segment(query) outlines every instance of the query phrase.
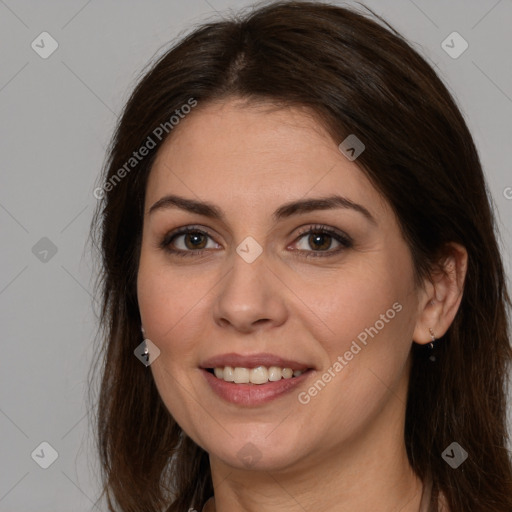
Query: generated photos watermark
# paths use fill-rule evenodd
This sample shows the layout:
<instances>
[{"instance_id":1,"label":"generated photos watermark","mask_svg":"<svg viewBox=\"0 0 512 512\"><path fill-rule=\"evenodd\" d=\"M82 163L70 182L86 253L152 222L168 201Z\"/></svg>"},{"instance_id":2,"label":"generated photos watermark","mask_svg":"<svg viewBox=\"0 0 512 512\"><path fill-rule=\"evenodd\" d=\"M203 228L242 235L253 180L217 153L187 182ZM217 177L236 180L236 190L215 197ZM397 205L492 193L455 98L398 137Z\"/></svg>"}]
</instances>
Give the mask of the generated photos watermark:
<instances>
[{"instance_id":1,"label":"generated photos watermark","mask_svg":"<svg viewBox=\"0 0 512 512\"><path fill-rule=\"evenodd\" d=\"M93 192L94 197L99 200L103 199L106 193L111 191L121 180L145 158L156 145L178 125L180 121L186 117L198 103L196 99L190 98L186 104L175 110L173 115L165 122L158 125L146 139L137 151L133 152L131 157L111 176L103 186L95 188Z\"/></svg>"},{"instance_id":2,"label":"generated photos watermark","mask_svg":"<svg viewBox=\"0 0 512 512\"><path fill-rule=\"evenodd\" d=\"M379 319L371 326L360 332L357 337L353 340L349 349L342 355L338 356L336 360L307 391L301 391L298 395L298 399L299 403L306 405L338 375L349 363L368 343L368 337L373 339L403 308L400 303L396 302L385 313L380 315Z\"/></svg>"}]
</instances>

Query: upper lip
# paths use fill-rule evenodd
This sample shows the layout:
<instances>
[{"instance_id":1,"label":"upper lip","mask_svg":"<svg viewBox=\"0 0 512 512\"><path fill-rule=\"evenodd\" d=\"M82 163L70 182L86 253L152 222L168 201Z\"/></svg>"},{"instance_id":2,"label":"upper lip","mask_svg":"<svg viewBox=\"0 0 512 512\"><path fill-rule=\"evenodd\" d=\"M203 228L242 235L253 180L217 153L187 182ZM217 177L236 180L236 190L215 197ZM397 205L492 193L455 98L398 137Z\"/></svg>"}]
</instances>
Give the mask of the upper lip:
<instances>
[{"instance_id":1,"label":"upper lip","mask_svg":"<svg viewBox=\"0 0 512 512\"><path fill-rule=\"evenodd\" d=\"M233 353L229 353L212 357L203 362L200 367L205 369L210 368L223 367L228 366L232 367L253 368L260 366L268 367L273 366L284 368L289 368L293 370L302 370L312 368L307 363L303 363L267 353L263 353L248 355L244 355Z\"/></svg>"}]
</instances>

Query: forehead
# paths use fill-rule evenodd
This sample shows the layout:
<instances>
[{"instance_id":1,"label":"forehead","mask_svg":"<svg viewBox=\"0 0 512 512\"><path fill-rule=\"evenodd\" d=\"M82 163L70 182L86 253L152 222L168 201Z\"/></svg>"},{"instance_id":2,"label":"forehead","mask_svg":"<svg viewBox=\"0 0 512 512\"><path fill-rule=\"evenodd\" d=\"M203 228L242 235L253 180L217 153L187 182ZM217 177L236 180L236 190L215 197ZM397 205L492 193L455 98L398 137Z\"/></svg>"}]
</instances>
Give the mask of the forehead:
<instances>
[{"instance_id":1,"label":"forehead","mask_svg":"<svg viewBox=\"0 0 512 512\"><path fill-rule=\"evenodd\" d=\"M276 107L269 104L249 103L232 99L198 107L176 127L160 149L150 174L146 194L146 204L152 203L165 194L173 193L215 202L227 207L239 208L249 204L253 207L273 208L286 201L311 196L341 194L355 201L369 204L377 217L387 208L385 202L356 164L345 157L324 127L310 111L297 107Z\"/></svg>"}]
</instances>

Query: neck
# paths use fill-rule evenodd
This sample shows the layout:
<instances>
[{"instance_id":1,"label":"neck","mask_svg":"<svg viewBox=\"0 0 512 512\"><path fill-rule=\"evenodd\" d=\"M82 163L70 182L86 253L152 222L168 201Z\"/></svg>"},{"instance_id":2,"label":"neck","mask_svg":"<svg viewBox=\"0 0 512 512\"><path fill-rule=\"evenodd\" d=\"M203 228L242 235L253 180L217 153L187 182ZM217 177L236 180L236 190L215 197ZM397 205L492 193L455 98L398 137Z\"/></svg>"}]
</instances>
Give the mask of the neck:
<instances>
[{"instance_id":1,"label":"neck","mask_svg":"<svg viewBox=\"0 0 512 512\"><path fill-rule=\"evenodd\" d=\"M213 483L215 491L215 504L207 510L218 512L233 512L241 510L248 512L282 512L314 509L318 512L336 511L341 512L352 512L356 510L369 510L411 512L419 512L423 485L410 466L405 449L403 428L404 420L403 404L395 396L366 430L336 446L330 446L284 468L241 469L228 466L214 456L210 456Z\"/></svg>"}]
</instances>

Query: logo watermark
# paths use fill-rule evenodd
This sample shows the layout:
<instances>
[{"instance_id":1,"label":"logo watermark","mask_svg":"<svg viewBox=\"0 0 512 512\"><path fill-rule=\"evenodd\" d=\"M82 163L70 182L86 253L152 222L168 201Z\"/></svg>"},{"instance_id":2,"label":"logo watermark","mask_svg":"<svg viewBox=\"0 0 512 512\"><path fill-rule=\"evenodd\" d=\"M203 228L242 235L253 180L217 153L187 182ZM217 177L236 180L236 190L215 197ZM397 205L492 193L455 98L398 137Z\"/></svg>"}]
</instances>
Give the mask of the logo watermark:
<instances>
[{"instance_id":1,"label":"logo watermark","mask_svg":"<svg viewBox=\"0 0 512 512\"><path fill-rule=\"evenodd\" d=\"M338 148L346 158L350 161L356 160L365 149L366 147L364 143L354 134L350 134L339 144Z\"/></svg>"},{"instance_id":2,"label":"logo watermark","mask_svg":"<svg viewBox=\"0 0 512 512\"><path fill-rule=\"evenodd\" d=\"M442 41L441 46L444 51L453 59L457 59L466 51L469 46L468 42L464 39L460 33L453 31Z\"/></svg>"},{"instance_id":3,"label":"logo watermark","mask_svg":"<svg viewBox=\"0 0 512 512\"><path fill-rule=\"evenodd\" d=\"M237 453L237 457L245 466L249 468L256 464L261 458L262 454L258 448L252 443L248 441Z\"/></svg>"},{"instance_id":4,"label":"logo watermark","mask_svg":"<svg viewBox=\"0 0 512 512\"><path fill-rule=\"evenodd\" d=\"M454 469L456 469L468 458L468 454L461 445L456 442L452 442L443 452L441 456L445 461L448 464Z\"/></svg>"}]
</instances>

